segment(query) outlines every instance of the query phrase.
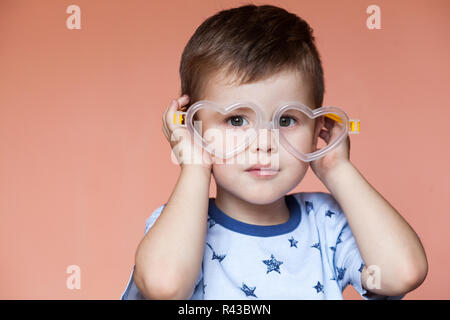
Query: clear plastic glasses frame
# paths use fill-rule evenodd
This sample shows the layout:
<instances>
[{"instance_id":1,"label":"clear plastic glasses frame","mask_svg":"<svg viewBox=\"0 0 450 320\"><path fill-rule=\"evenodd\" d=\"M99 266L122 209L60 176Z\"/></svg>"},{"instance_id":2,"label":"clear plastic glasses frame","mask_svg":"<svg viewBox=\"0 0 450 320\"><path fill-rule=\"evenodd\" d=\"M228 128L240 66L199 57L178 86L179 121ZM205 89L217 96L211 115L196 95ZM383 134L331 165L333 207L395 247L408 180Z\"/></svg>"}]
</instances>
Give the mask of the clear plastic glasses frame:
<instances>
[{"instance_id":1,"label":"clear plastic glasses frame","mask_svg":"<svg viewBox=\"0 0 450 320\"><path fill-rule=\"evenodd\" d=\"M299 102L291 102L283 104L274 112L271 121L265 121L263 111L257 104L247 101L239 101L229 105L220 105L214 102L206 100L201 100L193 104L186 112L176 111L174 115L174 124L178 126L186 127L197 144L213 155L220 158L225 159L229 158L245 150L257 137L257 133L260 129L277 130L279 134L280 143L283 147L297 158L305 162L309 162L322 157L339 146L349 134L359 134L359 119L350 119L342 109L334 106L329 106L313 109ZM238 144L231 150L224 152L220 152L209 144L198 131L195 125L196 120L194 119L197 112L204 109L225 115L244 107L248 108L254 112L254 122L252 128L256 132L247 137L243 142ZM309 153L304 153L291 143L283 132L283 127L280 126L280 120L286 112L299 112L313 120L319 117L324 116L339 123L340 129L338 135L323 148Z\"/></svg>"}]
</instances>

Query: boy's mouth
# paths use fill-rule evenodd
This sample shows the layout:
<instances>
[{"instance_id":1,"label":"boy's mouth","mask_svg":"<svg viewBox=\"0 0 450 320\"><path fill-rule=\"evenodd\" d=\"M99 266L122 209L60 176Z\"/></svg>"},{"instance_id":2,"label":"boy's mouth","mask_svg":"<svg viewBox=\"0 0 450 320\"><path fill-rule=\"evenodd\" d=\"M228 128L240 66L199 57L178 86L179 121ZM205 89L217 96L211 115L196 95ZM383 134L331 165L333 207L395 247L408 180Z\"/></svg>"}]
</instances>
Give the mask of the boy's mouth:
<instances>
[{"instance_id":1,"label":"boy's mouth","mask_svg":"<svg viewBox=\"0 0 450 320\"><path fill-rule=\"evenodd\" d=\"M271 177L276 175L279 171L279 169L275 168L271 168L270 164L266 165L256 164L245 170L253 176L260 177Z\"/></svg>"}]
</instances>

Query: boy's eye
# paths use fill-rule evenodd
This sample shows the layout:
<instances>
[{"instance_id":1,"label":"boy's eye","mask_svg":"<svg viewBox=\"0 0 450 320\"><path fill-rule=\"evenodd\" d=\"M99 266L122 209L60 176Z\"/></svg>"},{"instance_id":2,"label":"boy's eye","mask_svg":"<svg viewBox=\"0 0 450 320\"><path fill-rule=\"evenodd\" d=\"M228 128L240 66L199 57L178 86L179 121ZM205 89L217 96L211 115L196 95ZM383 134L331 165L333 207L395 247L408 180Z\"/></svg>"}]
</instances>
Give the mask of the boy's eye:
<instances>
[{"instance_id":1,"label":"boy's eye","mask_svg":"<svg viewBox=\"0 0 450 320\"><path fill-rule=\"evenodd\" d=\"M292 125L296 123L296 120L293 118L289 116L282 116L284 117L280 117L280 126L282 127L286 127Z\"/></svg>"},{"instance_id":2,"label":"boy's eye","mask_svg":"<svg viewBox=\"0 0 450 320\"><path fill-rule=\"evenodd\" d=\"M233 126L240 126L248 124L247 120L242 116L238 115L234 116L232 116L226 119L227 123L227 124L231 124Z\"/></svg>"}]
</instances>

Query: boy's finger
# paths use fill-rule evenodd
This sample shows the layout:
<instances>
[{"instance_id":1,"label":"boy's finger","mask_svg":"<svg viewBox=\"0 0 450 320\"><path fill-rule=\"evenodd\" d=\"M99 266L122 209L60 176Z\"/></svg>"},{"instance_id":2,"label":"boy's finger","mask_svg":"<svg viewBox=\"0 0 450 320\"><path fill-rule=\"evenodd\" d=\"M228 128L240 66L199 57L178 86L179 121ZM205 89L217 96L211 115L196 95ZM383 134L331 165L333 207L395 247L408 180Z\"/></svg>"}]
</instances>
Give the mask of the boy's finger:
<instances>
[{"instance_id":1,"label":"boy's finger","mask_svg":"<svg viewBox=\"0 0 450 320\"><path fill-rule=\"evenodd\" d=\"M169 139L169 132L164 121L163 122L162 129L165 136L168 141Z\"/></svg>"},{"instance_id":2,"label":"boy's finger","mask_svg":"<svg viewBox=\"0 0 450 320\"><path fill-rule=\"evenodd\" d=\"M163 113L162 118L162 122L165 123L167 111L168 109L168 107L166 107Z\"/></svg>"},{"instance_id":3,"label":"boy's finger","mask_svg":"<svg viewBox=\"0 0 450 320\"><path fill-rule=\"evenodd\" d=\"M178 104L177 104L176 100L172 100L171 104L168 107L166 111L165 120L166 125L169 130L170 128L170 131L173 131L174 128L173 123L173 119L174 113L176 109Z\"/></svg>"},{"instance_id":4,"label":"boy's finger","mask_svg":"<svg viewBox=\"0 0 450 320\"><path fill-rule=\"evenodd\" d=\"M166 122L168 118L167 119L168 115L168 111L169 112L174 100L172 100L172 101L166 108L163 114L162 118L163 122Z\"/></svg>"},{"instance_id":5,"label":"boy's finger","mask_svg":"<svg viewBox=\"0 0 450 320\"><path fill-rule=\"evenodd\" d=\"M179 98L178 97L177 103L178 101L179 106L183 106L187 104L189 101L189 96L185 94L186 95L184 95Z\"/></svg>"}]
</instances>

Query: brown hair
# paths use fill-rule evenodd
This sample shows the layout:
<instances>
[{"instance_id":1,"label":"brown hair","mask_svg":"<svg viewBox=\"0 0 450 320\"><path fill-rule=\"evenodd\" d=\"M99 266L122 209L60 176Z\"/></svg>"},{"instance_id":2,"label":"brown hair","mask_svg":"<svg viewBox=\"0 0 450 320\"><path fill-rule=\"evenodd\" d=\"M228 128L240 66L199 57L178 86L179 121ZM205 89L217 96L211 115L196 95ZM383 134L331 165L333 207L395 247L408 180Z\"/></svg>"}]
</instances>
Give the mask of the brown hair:
<instances>
[{"instance_id":1,"label":"brown hair","mask_svg":"<svg viewBox=\"0 0 450 320\"><path fill-rule=\"evenodd\" d=\"M233 75L239 84L245 84L266 79L281 71L290 70L299 70L311 87L315 105L310 108L318 108L322 106L324 91L324 82L323 71L319 54L314 44L313 29L302 19L296 15L276 6L268 5L257 6L250 4L239 7L221 11L205 20L197 29L183 50L180 66L181 89L183 94L187 94L191 97L186 109L193 103L202 99L202 91L206 82L212 78L219 71L225 72L225 77Z\"/></svg>"}]
</instances>

